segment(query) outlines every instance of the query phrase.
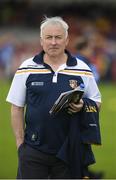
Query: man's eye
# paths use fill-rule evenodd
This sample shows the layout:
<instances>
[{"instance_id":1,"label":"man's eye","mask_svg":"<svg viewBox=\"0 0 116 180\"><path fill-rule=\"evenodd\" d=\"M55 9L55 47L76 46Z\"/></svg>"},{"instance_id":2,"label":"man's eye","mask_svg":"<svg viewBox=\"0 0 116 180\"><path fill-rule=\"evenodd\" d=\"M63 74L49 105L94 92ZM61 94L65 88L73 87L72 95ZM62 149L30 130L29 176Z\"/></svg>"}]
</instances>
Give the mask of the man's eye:
<instances>
[{"instance_id":1,"label":"man's eye","mask_svg":"<svg viewBox=\"0 0 116 180\"><path fill-rule=\"evenodd\" d=\"M52 39L52 37L46 37L46 39Z\"/></svg>"},{"instance_id":2,"label":"man's eye","mask_svg":"<svg viewBox=\"0 0 116 180\"><path fill-rule=\"evenodd\" d=\"M61 36L57 36L56 39L62 39L62 37Z\"/></svg>"}]
</instances>

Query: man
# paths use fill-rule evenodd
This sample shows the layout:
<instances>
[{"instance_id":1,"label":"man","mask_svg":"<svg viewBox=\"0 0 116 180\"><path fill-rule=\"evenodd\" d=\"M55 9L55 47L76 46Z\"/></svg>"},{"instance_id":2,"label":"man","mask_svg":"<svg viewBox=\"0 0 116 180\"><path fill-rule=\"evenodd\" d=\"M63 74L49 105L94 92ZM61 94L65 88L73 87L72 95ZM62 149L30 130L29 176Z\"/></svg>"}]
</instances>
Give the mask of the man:
<instances>
[{"instance_id":1,"label":"man","mask_svg":"<svg viewBox=\"0 0 116 180\"><path fill-rule=\"evenodd\" d=\"M90 68L92 71L95 78L96 82L99 82L100 78L97 68L93 63L91 63L90 59L91 59L94 53L93 47L90 46L89 41L87 38L81 37L77 40L76 47L77 52L76 57L78 58L85 62Z\"/></svg>"},{"instance_id":2,"label":"man","mask_svg":"<svg viewBox=\"0 0 116 180\"><path fill-rule=\"evenodd\" d=\"M90 144L85 143L86 141L90 141L88 131L84 131L86 125L84 122L87 116L89 117L91 113L87 114L86 111L89 112L95 113L95 120L97 113L97 109L99 108L101 101L101 96L91 71L87 65L73 57L71 55L66 49L69 40L68 37L68 25L61 17L53 17L51 18L47 18L41 23L40 30L40 40L43 51L34 57L24 61L16 73L13 80L7 99L12 105L11 107L12 125L16 139L16 143L19 157L18 174L17 178L26 179L30 178L34 179L49 178L57 179L70 178L82 178L87 176L87 169L88 165L94 163L94 159ZM71 81L76 83L74 88L84 83L85 90L83 98L78 104L70 103L68 109L64 109L53 117L49 112L54 103L61 93L72 89ZM95 122L90 128L97 128ZM94 134L90 140L93 141ZM91 133L96 132L92 130ZM90 106L86 105L90 103ZM87 134L87 136L83 134Z\"/></svg>"}]
</instances>

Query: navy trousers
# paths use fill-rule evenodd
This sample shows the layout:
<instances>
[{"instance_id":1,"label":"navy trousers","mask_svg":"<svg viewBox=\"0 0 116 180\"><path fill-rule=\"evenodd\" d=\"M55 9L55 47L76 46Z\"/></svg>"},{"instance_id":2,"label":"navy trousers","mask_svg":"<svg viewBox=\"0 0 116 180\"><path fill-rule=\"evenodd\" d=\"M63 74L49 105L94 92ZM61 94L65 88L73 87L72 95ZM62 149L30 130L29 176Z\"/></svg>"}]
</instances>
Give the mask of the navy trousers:
<instances>
[{"instance_id":1,"label":"navy trousers","mask_svg":"<svg viewBox=\"0 0 116 180\"><path fill-rule=\"evenodd\" d=\"M70 174L70 170L66 163L59 159L54 155L44 153L37 150L25 144L23 144L19 147L18 152L18 156L19 160L18 165L17 179L71 179Z\"/></svg>"}]
</instances>

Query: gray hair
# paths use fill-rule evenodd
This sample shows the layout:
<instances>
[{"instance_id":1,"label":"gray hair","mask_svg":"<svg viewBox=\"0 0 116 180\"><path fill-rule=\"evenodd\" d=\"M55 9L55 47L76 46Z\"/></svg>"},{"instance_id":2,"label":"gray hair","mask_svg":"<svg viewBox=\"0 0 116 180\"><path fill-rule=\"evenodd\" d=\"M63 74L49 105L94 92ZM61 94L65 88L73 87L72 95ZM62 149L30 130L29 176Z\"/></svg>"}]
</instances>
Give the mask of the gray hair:
<instances>
[{"instance_id":1,"label":"gray hair","mask_svg":"<svg viewBox=\"0 0 116 180\"><path fill-rule=\"evenodd\" d=\"M54 17L50 17L52 18L45 17L45 19L41 22L40 29L40 36L42 39L42 34L44 27L48 25L49 24L54 24L52 25L59 24L63 27L63 28L65 32L65 36L67 39L68 35L68 29L69 27L67 23L60 17L56 17L58 16Z\"/></svg>"}]
</instances>

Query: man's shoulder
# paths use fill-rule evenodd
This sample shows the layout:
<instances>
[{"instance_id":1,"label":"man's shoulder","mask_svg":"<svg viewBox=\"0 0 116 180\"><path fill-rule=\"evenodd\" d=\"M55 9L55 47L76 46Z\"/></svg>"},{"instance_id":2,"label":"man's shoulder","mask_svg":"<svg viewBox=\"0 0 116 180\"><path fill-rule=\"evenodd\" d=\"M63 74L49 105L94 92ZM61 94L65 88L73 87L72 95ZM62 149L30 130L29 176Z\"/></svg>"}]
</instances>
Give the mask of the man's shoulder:
<instances>
[{"instance_id":1,"label":"man's shoulder","mask_svg":"<svg viewBox=\"0 0 116 180\"><path fill-rule=\"evenodd\" d=\"M36 66L36 64L33 60L34 57L30 57L32 58L29 58L23 61L19 68L26 68Z\"/></svg>"},{"instance_id":2,"label":"man's shoulder","mask_svg":"<svg viewBox=\"0 0 116 180\"><path fill-rule=\"evenodd\" d=\"M80 59L76 57L77 63L77 69L81 69L84 70L82 69L86 70L91 71L90 67L83 61Z\"/></svg>"},{"instance_id":3,"label":"man's shoulder","mask_svg":"<svg viewBox=\"0 0 116 180\"><path fill-rule=\"evenodd\" d=\"M30 74L31 73L40 73L41 72L40 68L41 69L45 68L43 64L39 64L34 61L34 57L30 57L32 58L29 58L23 61L21 65L19 67L16 72L16 75L26 75L26 76Z\"/></svg>"}]
</instances>

